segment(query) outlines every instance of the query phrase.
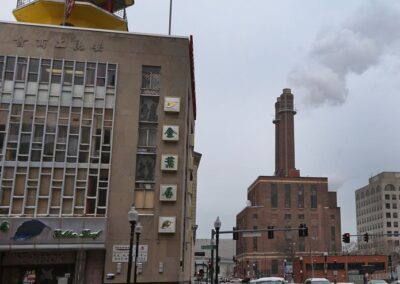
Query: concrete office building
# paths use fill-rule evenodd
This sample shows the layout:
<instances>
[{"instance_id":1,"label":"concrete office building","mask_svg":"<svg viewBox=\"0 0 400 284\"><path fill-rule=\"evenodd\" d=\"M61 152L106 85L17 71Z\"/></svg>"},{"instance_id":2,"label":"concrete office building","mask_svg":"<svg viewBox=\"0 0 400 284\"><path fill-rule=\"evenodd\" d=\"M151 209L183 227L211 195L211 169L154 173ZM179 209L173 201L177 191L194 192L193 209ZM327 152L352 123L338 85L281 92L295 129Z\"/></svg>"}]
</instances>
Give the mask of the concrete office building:
<instances>
[{"instance_id":1,"label":"concrete office building","mask_svg":"<svg viewBox=\"0 0 400 284\"><path fill-rule=\"evenodd\" d=\"M67 26L59 26L64 8L62 1L52 0L19 1L14 13L19 23L0 23L0 283L15 284L30 279L47 283L126 283L130 227L127 214L133 204L139 213L139 221L143 226L140 242L138 262L138 283L186 283L190 281L194 267L193 249L195 237L196 177L201 155L194 151L196 107L192 39L186 37L162 36L128 33L126 19L120 17L129 1L107 1L107 7L100 6L100 1L76 1Z\"/></svg>"},{"instance_id":2,"label":"concrete office building","mask_svg":"<svg viewBox=\"0 0 400 284\"><path fill-rule=\"evenodd\" d=\"M359 249L364 253L368 253L372 254L376 253L388 255L395 252L399 253L399 242L400 230L399 226L400 190L400 172L383 172L370 178L368 185L356 190L355 194L356 204L357 234L362 235L369 234L368 242L364 242L364 237L360 237L358 241Z\"/></svg>"},{"instance_id":3,"label":"concrete office building","mask_svg":"<svg viewBox=\"0 0 400 284\"><path fill-rule=\"evenodd\" d=\"M275 176L260 176L248 187L247 194L250 205L243 209L237 216L236 223L239 230L266 229L271 225L276 229L283 229L287 231L274 231L274 239L269 239L266 233L240 234L237 243L237 274L243 277L264 276L281 276L285 274L289 278L293 278L293 263L299 256L313 254L317 255L337 253L341 251L341 232L340 209L337 205L336 192L328 191L328 179L324 177L301 177L299 171L295 167L294 128L294 116L296 112L294 108L294 98L290 89L284 89L275 106L276 113L274 122L276 131L275 166ZM299 237L297 228L304 223L308 228L308 237Z\"/></svg>"},{"instance_id":4,"label":"concrete office building","mask_svg":"<svg viewBox=\"0 0 400 284\"><path fill-rule=\"evenodd\" d=\"M231 277L234 273L234 266L235 268L234 258L236 249L236 245L234 240L228 239L219 239L219 259L220 257L219 266L219 276L223 278L227 278ZM208 274L209 277L209 267L211 263L211 249L204 249L207 247L211 246L211 239L197 239L196 242L195 250L197 254L203 254L195 256L196 275L199 275L199 271L203 270L205 279ZM215 250L214 252L214 258L215 256ZM215 240L214 243L215 246Z\"/></svg>"}]
</instances>

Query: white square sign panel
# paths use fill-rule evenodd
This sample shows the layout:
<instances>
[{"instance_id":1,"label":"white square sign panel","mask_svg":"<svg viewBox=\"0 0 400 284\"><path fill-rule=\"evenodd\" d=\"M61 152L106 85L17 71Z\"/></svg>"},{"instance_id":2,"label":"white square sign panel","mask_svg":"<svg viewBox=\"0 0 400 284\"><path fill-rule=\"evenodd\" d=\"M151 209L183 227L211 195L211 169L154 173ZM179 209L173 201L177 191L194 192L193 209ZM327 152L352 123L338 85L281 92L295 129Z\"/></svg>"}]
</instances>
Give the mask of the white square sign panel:
<instances>
[{"instance_id":1,"label":"white square sign panel","mask_svg":"<svg viewBox=\"0 0 400 284\"><path fill-rule=\"evenodd\" d=\"M159 233L175 233L176 229L176 217L159 217Z\"/></svg>"},{"instance_id":2,"label":"white square sign panel","mask_svg":"<svg viewBox=\"0 0 400 284\"><path fill-rule=\"evenodd\" d=\"M179 126L173 125L164 125L163 128L163 134L162 136L164 141L178 141L179 139Z\"/></svg>"},{"instance_id":3,"label":"white square sign panel","mask_svg":"<svg viewBox=\"0 0 400 284\"><path fill-rule=\"evenodd\" d=\"M164 102L164 111L167 112L180 112L180 98L176 97L165 97Z\"/></svg>"},{"instance_id":4,"label":"white square sign panel","mask_svg":"<svg viewBox=\"0 0 400 284\"><path fill-rule=\"evenodd\" d=\"M161 170L164 171L177 171L178 167L178 155L168 154L163 154L161 157Z\"/></svg>"},{"instance_id":5,"label":"white square sign panel","mask_svg":"<svg viewBox=\"0 0 400 284\"><path fill-rule=\"evenodd\" d=\"M160 201L176 201L177 199L177 185L175 184L169 184L167 185L163 184L165 185L160 185Z\"/></svg>"}]
</instances>

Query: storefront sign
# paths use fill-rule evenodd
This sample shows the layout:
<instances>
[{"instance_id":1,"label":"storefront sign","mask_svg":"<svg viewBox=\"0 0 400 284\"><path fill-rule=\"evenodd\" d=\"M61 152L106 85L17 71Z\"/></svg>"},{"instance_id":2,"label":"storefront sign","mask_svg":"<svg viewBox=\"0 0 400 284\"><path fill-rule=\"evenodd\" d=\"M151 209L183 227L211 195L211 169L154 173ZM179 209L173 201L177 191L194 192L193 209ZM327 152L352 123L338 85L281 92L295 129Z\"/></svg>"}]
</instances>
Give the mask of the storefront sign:
<instances>
[{"instance_id":1,"label":"storefront sign","mask_svg":"<svg viewBox=\"0 0 400 284\"><path fill-rule=\"evenodd\" d=\"M84 218L77 217L63 218L44 217L42 218L0 218L0 225L6 222L9 224L7 232L0 232L0 250L5 249L18 250L20 245L27 249L39 249L37 248L50 249L67 247L70 248L84 248L86 245L91 248L104 248L105 244L107 218L92 218L88 217Z\"/></svg>"},{"instance_id":2,"label":"storefront sign","mask_svg":"<svg viewBox=\"0 0 400 284\"><path fill-rule=\"evenodd\" d=\"M56 229L53 233L53 238L58 239L74 239L72 238L92 239L94 240L98 238L102 232L102 230L97 231L93 232L89 229L85 229L83 230L79 233L72 230L67 230Z\"/></svg>"},{"instance_id":3,"label":"storefront sign","mask_svg":"<svg viewBox=\"0 0 400 284\"><path fill-rule=\"evenodd\" d=\"M4 252L3 263L5 265L38 265L59 264L70 264L75 262L76 258L74 252L27 252Z\"/></svg>"}]
</instances>

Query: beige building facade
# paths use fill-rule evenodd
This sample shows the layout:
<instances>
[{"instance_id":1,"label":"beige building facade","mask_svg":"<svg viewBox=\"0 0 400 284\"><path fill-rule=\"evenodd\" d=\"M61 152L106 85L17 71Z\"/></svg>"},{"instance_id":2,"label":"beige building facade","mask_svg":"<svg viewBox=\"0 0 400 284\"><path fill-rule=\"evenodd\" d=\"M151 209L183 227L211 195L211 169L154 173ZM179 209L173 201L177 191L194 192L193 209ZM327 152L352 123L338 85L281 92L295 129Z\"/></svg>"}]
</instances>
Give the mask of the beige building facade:
<instances>
[{"instance_id":1,"label":"beige building facade","mask_svg":"<svg viewBox=\"0 0 400 284\"><path fill-rule=\"evenodd\" d=\"M370 178L367 186L355 190L356 208L357 234L361 236L358 240L359 249L364 253L375 254L390 254L395 253L399 254L400 250L399 240L400 232L399 224L400 192L400 172L382 172ZM369 234L368 242L364 241L364 234Z\"/></svg>"},{"instance_id":2,"label":"beige building facade","mask_svg":"<svg viewBox=\"0 0 400 284\"><path fill-rule=\"evenodd\" d=\"M15 23L0 23L0 279L1 283L20 283L26 278L46 279L52 283L126 283L130 227L127 215L131 206L136 206L143 229L140 239L138 263L138 283L189 283L195 265L193 259L196 224L195 215L197 170L202 156L194 151L194 141L196 110L192 39L184 37L159 36L90 29Z\"/></svg>"}]
</instances>

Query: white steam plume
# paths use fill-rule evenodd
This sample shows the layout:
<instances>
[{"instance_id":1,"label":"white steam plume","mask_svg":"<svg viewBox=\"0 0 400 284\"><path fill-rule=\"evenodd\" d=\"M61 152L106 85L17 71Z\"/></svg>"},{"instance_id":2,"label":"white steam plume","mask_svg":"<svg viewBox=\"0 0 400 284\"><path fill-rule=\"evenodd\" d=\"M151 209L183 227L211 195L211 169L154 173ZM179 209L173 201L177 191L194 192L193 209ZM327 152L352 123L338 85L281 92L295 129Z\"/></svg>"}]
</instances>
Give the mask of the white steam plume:
<instances>
[{"instance_id":1,"label":"white steam plume","mask_svg":"<svg viewBox=\"0 0 400 284\"><path fill-rule=\"evenodd\" d=\"M382 56L387 53L395 53L395 44L400 38L400 1L392 0L381 1L377 0L371 0L347 21L337 28L322 32L318 35L304 62L293 69L288 76L288 83L304 94L306 103L313 106L320 106L325 104L334 105L339 105L344 103L348 94L346 79L350 73L361 74L379 63Z\"/></svg>"}]
</instances>

